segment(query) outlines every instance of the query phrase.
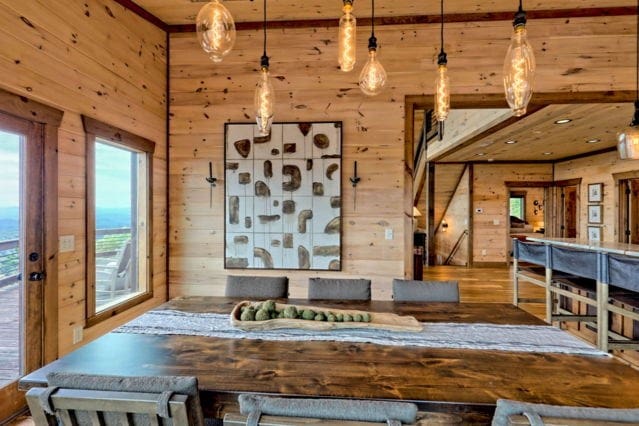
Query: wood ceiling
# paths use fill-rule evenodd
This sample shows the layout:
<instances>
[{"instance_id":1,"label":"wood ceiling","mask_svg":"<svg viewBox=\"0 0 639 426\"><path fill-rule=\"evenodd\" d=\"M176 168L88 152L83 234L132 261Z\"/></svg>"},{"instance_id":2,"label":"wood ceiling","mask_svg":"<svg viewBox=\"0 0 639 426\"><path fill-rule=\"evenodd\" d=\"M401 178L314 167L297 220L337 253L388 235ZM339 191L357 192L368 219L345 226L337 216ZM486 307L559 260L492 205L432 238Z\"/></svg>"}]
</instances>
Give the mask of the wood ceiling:
<instances>
[{"instance_id":1,"label":"wood ceiling","mask_svg":"<svg viewBox=\"0 0 639 426\"><path fill-rule=\"evenodd\" d=\"M329 19L340 19L342 2L338 0L268 0L268 21L297 21ZM178 25L193 24L198 11L207 0L132 0L136 4L168 25ZM517 7L516 0L447 0L445 4L445 14L474 15L474 20L491 19L491 14L508 13L508 20ZM523 2L525 8L533 18L535 11L550 11L588 9L600 9L605 14L605 9L620 7L636 6L633 0L540 0ZM376 17L439 16L439 2L419 0L386 0L377 2L375 9ZM262 22L262 0L227 0L223 2L233 15L236 23L255 22ZM354 5L354 13L358 18L369 17L371 13L371 1L355 0Z\"/></svg>"},{"instance_id":2,"label":"wood ceiling","mask_svg":"<svg viewBox=\"0 0 639 426\"><path fill-rule=\"evenodd\" d=\"M564 104L548 105L522 118L506 127L499 129L465 147L463 140L457 141L457 145L434 160L440 162L493 162L516 161L557 161L577 156L616 149L616 134L630 123L634 109L632 103L603 103L597 104L590 103L586 104ZM570 119L570 122L563 124L554 123L562 119ZM516 141L509 145L508 141Z\"/></svg>"}]
</instances>

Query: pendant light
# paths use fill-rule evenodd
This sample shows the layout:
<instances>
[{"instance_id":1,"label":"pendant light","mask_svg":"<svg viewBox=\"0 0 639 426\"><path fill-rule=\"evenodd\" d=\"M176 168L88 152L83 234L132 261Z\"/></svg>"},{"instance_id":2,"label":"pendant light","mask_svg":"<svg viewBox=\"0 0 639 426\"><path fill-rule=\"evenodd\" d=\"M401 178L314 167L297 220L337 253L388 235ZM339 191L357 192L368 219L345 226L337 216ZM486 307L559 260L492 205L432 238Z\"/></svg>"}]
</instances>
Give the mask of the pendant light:
<instances>
[{"instance_id":1,"label":"pendant light","mask_svg":"<svg viewBox=\"0 0 639 426\"><path fill-rule=\"evenodd\" d=\"M202 7L199 12L196 19L196 28L198 39L204 51L208 53L211 60L217 63L222 61L223 57L231 51L234 45L236 38L236 31L234 21L232 16L228 9L217 0L213 0Z\"/></svg>"},{"instance_id":2,"label":"pendant light","mask_svg":"<svg viewBox=\"0 0 639 426\"><path fill-rule=\"evenodd\" d=\"M351 14L352 8L353 0L343 0L343 14L339 21L338 48L338 61L341 71L348 72L352 70L356 62L356 18Z\"/></svg>"},{"instance_id":3,"label":"pendant light","mask_svg":"<svg viewBox=\"0 0 639 426\"><path fill-rule=\"evenodd\" d=\"M386 82L387 75L382 65L377 59L377 40L374 34L374 0L371 0L372 6L371 31L371 35L368 46L369 54L369 59L361 71L359 79L359 87L363 93L369 96L375 96L381 92Z\"/></svg>"},{"instance_id":4,"label":"pendant light","mask_svg":"<svg viewBox=\"0 0 639 426\"><path fill-rule=\"evenodd\" d=\"M434 103L435 107L435 116L439 124L439 140L443 140L444 127L444 123L450 111L450 84L447 67L447 56L444 50L444 0L441 0L441 32L440 36L441 44L440 52L438 56L438 67L436 81L435 99Z\"/></svg>"},{"instance_id":5,"label":"pendant light","mask_svg":"<svg viewBox=\"0 0 639 426\"><path fill-rule=\"evenodd\" d=\"M267 56L266 49L267 34L266 29L267 25L266 16L266 0L264 0L264 12L263 29L264 33L263 54L260 61L260 75L256 87L254 102L258 131L261 136L265 136L269 135L273 117L274 101L275 93L269 75L269 57Z\"/></svg>"},{"instance_id":6,"label":"pendant light","mask_svg":"<svg viewBox=\"0 0 639 426\"><path fill-rule=\"evenodd\" d=\"M532 96L533 90L533 84L536 65L533 50L527 39L526 20L526 13L522 7L522 0L520 0L518 9L513 22L513 34L511 40L505 59L503 71L505 75L503 79L506 99L515 116L523 116L526 112L527 106Z\"/></svg>"},{"instance_id":7,"label":"pendant light","mask_svg":"<svg viewBox=\"0 0 639 426\"><path fill-rule=\"evenodd\" d=\"M637 6L636 61L636 98L634 103L635 111L630 125L617 135L618 145L618 151L620 159L639 159L639 0Z\"/></svg>"}]
</instances>

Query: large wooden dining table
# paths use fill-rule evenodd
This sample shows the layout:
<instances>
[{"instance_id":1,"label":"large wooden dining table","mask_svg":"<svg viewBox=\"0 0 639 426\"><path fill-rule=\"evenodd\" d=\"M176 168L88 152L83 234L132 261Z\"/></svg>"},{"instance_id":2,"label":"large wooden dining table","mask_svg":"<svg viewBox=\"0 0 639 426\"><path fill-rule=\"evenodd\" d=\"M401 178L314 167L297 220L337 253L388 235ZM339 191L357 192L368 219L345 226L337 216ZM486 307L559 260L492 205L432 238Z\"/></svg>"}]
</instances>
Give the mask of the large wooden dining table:
<instances>
[{"instance_id":1,"label":"large wooden dining table","mask_svg":"<svg viewBox=\"0 0 639 426\"><path fill-rule=\"evenodd\" d=\"M403 400L415 401L423 408L431 409L436 406L456 407L454 411L464 411L463 407L490 411L499 398L564 405L629 408L639 406L639 372L612 357L461 349L439 349L346 342L249 340L182 335L155 335L111 332L22 378L19 383L22 390L35 386L46 386L46 374L53 371L114 375L197 375L206 412L211 416L220 416L236 399L238 393L247 392L300 396ZM450 322L541 325L542 321L513 305L489 303L444 303L410 304L387 301L355 302L313 301L312 304L336 308L348 308L411 315L424 322ZM192 312L229 313L238 300L218 297L186 297L172 300L157 308ZM288 303L311 304L307 300L288 299Z\"/></svg>"}]
</instances>

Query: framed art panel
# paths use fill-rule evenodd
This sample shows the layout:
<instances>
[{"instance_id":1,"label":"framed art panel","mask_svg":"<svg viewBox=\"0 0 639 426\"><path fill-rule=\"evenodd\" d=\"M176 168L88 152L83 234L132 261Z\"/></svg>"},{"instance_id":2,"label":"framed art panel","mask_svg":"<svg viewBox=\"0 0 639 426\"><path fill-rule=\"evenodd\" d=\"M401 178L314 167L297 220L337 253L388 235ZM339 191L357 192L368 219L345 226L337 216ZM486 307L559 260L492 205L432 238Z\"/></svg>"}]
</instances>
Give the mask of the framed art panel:
<instances>
[{"instance_id":1,"label":"framed art panel","mask_svg":"<svg viewBox=\"0 0 639 426\"><path fill-rule=\"evenodd\" d=\"M596 183L592 184L588 184L588 203L602 202L603 194L603 184L601 183Z\"/></svg>"},{"instance_id":2,"label":"framed art panel","mask_svg":"<svg viewBox=\"0 0 639 426\"><path fill-rule=\"evenodd\" d=\"M602 214L603 210L602 205L598 204L596 205L588 205L588 221L589 223L598 224L602 224L603 222Z\"/></svg>"},{"instance_id":3,"label":"framed art panel","mask_svg":"<svg viewBox=\"0 0 639 426\"><path fill-rule=\"evenodd\" d=\"M258 136L257 125L244 123L226 123L225 128L225 269L286 269L341 270L341 182L342 122L335 121L307 123L273 123L269 137Z\"/></svg>"},{"instance_id":4,"label":"framed art panel","mask_svg":"<svg viewBox=\"0 0 639 426\"><path fill-rule=\"evenodd\" d=\"M591 241L595 241L600 242L601 240L601 227L597 226L589 226L587 227L588 235L588 240Z\"/></svg>"}]
</instances>

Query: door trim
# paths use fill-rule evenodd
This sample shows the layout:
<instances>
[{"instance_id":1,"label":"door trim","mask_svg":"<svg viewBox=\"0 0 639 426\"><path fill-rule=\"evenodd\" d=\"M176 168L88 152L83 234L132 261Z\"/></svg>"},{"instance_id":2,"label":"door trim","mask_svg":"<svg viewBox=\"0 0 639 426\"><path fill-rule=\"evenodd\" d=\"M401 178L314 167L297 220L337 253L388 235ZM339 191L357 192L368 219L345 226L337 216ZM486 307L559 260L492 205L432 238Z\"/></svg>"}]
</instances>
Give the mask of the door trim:
<instances>
[{"instance_id":1,"label":"door trim","mask_svg":"<svg viewBox=\"0 0 639 426\"><path fill-rule=\"evenodd\" d=\"M42 352L41 363L45 364L58 358L58 202L58 130L65 112L4 90L0 88L0 112L32 123L37 129L37 134L41 139L43 146L43 203L44 209L43 222L43 247L44 265L47 275L43 290ZM6 415L10 416L25 404L24 400L8 401L0 397L0 423ZM9 391L17 389L17 382L15 386L10 385L4 390Z\"/></svg>"}]
</instances>

